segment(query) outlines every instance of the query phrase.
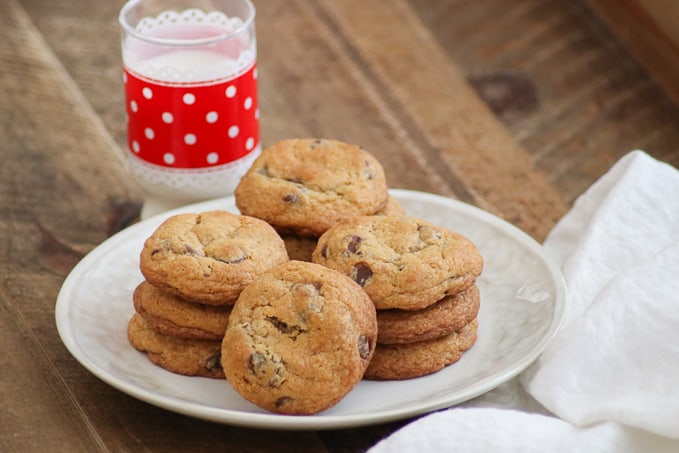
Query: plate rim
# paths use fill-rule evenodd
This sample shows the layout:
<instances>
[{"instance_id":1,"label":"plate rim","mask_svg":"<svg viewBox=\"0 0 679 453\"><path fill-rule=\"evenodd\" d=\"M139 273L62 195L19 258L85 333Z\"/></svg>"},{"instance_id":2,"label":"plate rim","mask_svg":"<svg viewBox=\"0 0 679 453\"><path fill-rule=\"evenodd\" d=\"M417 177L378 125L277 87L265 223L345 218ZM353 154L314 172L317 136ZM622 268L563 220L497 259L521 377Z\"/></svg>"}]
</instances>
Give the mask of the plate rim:
<instances>
[{"instance_id":1,"label":"plate rim","mask_svg":"<svg viewBox=\"0 0 679 453\"><path fill-rule=\"evenodd\" d=\"M128 227L103 241L82 258L69 273L62 284L55 305L55 321L60 339L71 355L88 371L107 384L135 398L163 409L201 419L218 423L251 428L282 430L316 430L349 428L390 422L424 414L456 405L488 392L524 371L536 360L556 334L562 324L565 310L566 284L561 270L536 240L517 227L487 211L464 202L437 194L405 189L389 189L390 194L398 199L426 199L451 206L455 210L474 217L499 229L528 248L538 257L548 270L555 288L552 318L544 334L528 353L509 370L498 371L477 382L465 391L458 391L455 398L447 399L405 409L392 409L375 413L366 413L350 415L328 415L318 414L304 417L269 413L244 412L237 410L207 406L194 402L151 393L144 389L119 379L97 365L80 353L80 349L75 340L75 331L67 329L68 295L72 293L75 283L72 276L87 268L91 261L99 259L99 254L119 243L134 237L137 230L143 230L153 223L159 223L169 216L183 212L213 209L214 204L234 199L229 196L183 206L151 217Z\"/></svg>"}]
</instances>

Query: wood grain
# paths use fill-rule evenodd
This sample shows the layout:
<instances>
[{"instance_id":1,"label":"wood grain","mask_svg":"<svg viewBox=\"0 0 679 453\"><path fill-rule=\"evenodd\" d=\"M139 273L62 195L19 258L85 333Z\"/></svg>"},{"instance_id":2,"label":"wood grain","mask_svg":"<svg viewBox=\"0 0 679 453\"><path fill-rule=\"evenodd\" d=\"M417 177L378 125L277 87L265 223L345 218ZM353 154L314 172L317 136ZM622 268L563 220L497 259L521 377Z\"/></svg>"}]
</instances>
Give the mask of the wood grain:
<instances>
[{"instance_id":1,"label":"wood grain","mask_svg":"<svg viewBox=\"0 0 679 453\"><path fill-rule=\"evenodd\" d=\"M504 217L541 240L555 221L565 213L565 207L559 195L549 184L544 176L533 168L528 154L520 147L470 87L459 68L448 60L443 50L417 19L406 2L398 1L376 3L369 9L362 7L361 1L320 1L330 16L337 18L338 35L356 48L368 74L374 74L370 83L377 85L376 91L383 94L383 103L387 105L408 135L417 139L418 151L429 164L429 168L436 168L448 185L466 188L457 192L457 196ZM371 22L386 24L381 27L370 27Z\"/></svg>"},{"instance_id":2,"label":"wood grain","mask_svg":"<svg viewBox=\"0 0 679 453\"><path fill-rule=\"evenodd\" d=\"M568 206L624 154L633 149L643 149L653 156L674 165L679 165L679 111L628 52L581 1L513 0L486 0L475 2L460 0L412 0L411 4L419 17L451 57L462 69L466 77L502 121L518 144L531 155L534 166L544 172Z\"/></svg>"},{"instance_id":3,"label":"wood grain","mask_svg":"<svg viewBox=\"0 0 679 453\"><path fill-rule=\"evenodd\" d=\"M375 153L387 170L390 185L439 193L473 203L508 219L541 240L571 203L627 150L641 147L657 158L679 165L679 113L661 89L581 1L525 0L369 0L268 0L256 1L263 145L294 136L324 136L358 143ZM0 451L266 451L361 452L410 420L360 428L300 433L246 429L209 423L162 410L127 396L94 377L73 359L60 341L54 322L54 303L63 280L79 259L103 240L135 220L143 197L120 160L126 139L117 14L123 0L111 2L23 0L5 0L0 5L0 131L2 138L0 176L0 387Z\"/></svg>"},{"instance_id":4,"label":"wood grain","mask_svg":"<svg viewBox=\"0 0 679 453\"><path fill-rule=\"evenodd\" d=\"M587 0L587 3L595 13L599 15L615 36L617 36L631 53L648 71L653 78L658 82L678 106L679 104L679 2L672 0Z\"/></svg>"},{"instance_id":5,"label":"wood grain","mask_svg":"<svg viewBox=\"0 0 679 453\"><path fill-rule=\"evenodd\" d=\"M80 258L111 233L111 224L121 224L114 216L139 200L133 186L128 184L125 170L105 129L19 4L13 0L0 3L0 71L3 144L1 150L3 164L0 169L0 233L4 247L0 264L0 338L3 356L0 377L0 427L0 451L58 450L90 451L100 449L101 439L77 400L74 389L81 385L93 389L103 385L75 364L59 341L54 322L53 305L63 278ZM65 374L66 370L76 370L75 376ZM92 392L93 402L99 396Z\"/></svg>"}]
</instances>

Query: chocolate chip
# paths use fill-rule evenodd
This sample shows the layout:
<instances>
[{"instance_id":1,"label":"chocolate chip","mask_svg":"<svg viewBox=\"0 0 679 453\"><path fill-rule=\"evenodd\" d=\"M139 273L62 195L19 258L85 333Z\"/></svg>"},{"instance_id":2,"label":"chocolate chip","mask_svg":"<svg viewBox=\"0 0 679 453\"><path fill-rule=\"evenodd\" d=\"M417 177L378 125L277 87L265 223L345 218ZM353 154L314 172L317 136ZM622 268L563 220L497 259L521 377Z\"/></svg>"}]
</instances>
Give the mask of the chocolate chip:
<instances>
[{"instance_id":1,"label":"chocolate chip","mask_svg":"<svg viewBox=\"0 0 679 453\"><path fill-rule=\"evenodd\" d=\"M276 329L282 333L287 334L288 334L294 331L294 328L291 328L288 324L276 317L271 316L266 318L267 321L273 325Z\"/></svg>"},{"instance_id":2,"label":"chocolate chip","mask_svg":"<svg viewBox=\"0 0 679 453\"><path fill-rule=\"evenodd\" d=\"M328 246L326 245L328 244L324 245L321 251L321 255L323 258L327 258Z\"/></svg>"},{"instance_id":3,"label":"chocolate chip","mask_svg":"<svg viewBox=\"0 0 679 453\"><path fill-rule=\"evenodd\" d=\"M347 247L347 250L352 253L356 253L360 244L361 244L362 240L361 236L354 235L350 237L350 241Z\"/></svg>"},{"instance_id":4,"label":"chocolate chip","mask_svg":"<svg viewBox=\"0 0 679 453\"><path fill-rule=\"evenodd\" d=\"M360 286L364 286L368 280L372 277L373 273L369 267L363 263L359 263L354 267L353 276L353 280L357 282Z\"/></svg>"},{"instance_id":5,"label":"chocolate chip","mask_svg":"<svg viewBox=\"0 0 679 453\"><path fill-rule=\"evenodd\" d=\"M247 365L250 372L255 375L262 371L266 365L267 362L265 356L258 352L255 352L249 356Z\"/></svg>"},{"instance_id":6,"label":"chocolate chip","mask_svg":"<svg viewBox=\"0 0 679 453\"><path fill-rule=\"evenodd\" d=\"M285 335L295 338L301 333L306 331L302 328L295 325L291 325L274 316L270 316L265 319L270 323L280 332Z\"/></svg>"},{"instance_id":7,"label":"chocolate chip","mask_svg":"<svg viewBox=\"0 0 679 453\"><path fill-rule=\"evenodd\" d=\"M283 397L279 397L275 402L275 407L280 409L283 406L289 402L293 401L293 399L292 397L284 396Z\"/></svg>"},{"instance_id":8,"label":"chocolate chip","mask_svg":"<svg viewBox=\"0 0 679 453\"><path fill-rule=\"evenodd\" d=\"M222 352L218 351L208 358L205 364L205 368L210 371L217 369L222 369L221 358L221 353Z\"/></svg>"},{"instance_id":9,"label":"chocolate chip","mask_svg":"<svg viewBox=\"0 0 679 453\"><path fill-rule=\"evenodd\" d=\"M284 196L283 195L282 200L288 203L296 203L299 199L299 197L297 195L293 194L288 194Z\"/></svg>"},{"instance_id":10,"label":"chocolate chip","mask_svg":"<svg viewBox=\"0 0 679 453\"><path fill-rule=\"evenodd\" d=\"M362 359L366 359L369 355L371 350L371 347L369 338L365 335L360 335L358 339L358 347L359 355Z\"/></svg>"}]
</instances>

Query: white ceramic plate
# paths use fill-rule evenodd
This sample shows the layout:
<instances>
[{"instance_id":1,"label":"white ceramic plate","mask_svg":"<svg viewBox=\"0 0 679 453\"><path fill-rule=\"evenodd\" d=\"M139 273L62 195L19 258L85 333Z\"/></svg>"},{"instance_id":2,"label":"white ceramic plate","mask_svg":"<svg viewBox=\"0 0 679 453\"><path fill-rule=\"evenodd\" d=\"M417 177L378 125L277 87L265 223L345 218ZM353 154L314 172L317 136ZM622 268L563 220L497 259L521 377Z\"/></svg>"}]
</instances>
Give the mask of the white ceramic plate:
<instances>
[{"instance_id":1,"label":"white ceramic plate","mask_svg":"<svg viewBox=\"0 0 679 453\"><path fill-rule=\"evenodd\" d=\"M314 416L288 416L273 414L258 408L240 397L226 381L176 375L151 364L147 357L130 346L126 334L127 322L134 312L131 295L134 289L143 278L138 268L139 255L144 241L166 217L177 212L197 212L213 209L237 210L232 197L191 205L138 223L108 239L86 256L72 271L63 284L56 305L56 323L63 343L80 363L100 379L131 396L168 410L220 423L262 428L311 430L359 426L406 418L457 404L489 391L519 373L535 360L558 329L564 309L565 288L559 268L547 258L541 246L523 232L504 221L475 207L437 195L394 189L392 193L409 214L460 232L475 243L485 259L484 271L477 282L481 295L478 342L456 363L432 375L404 381L362 381L335 407Z\"/></svg>"}]
</instances>

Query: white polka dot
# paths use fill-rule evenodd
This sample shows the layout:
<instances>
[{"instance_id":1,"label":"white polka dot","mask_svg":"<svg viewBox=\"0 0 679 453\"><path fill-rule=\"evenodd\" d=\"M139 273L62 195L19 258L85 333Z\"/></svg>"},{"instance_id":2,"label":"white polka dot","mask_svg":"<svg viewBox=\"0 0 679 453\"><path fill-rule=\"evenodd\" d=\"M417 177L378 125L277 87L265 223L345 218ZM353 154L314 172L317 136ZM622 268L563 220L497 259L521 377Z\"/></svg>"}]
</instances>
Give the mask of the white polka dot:
<instances>
[{"instance_id":1,"label":"white polka dot","mask_svg":"<svg viewBox=\"0 0 679 453\"><path fill-rule=\"evenodd\" d=\"M254 115L256 119L259 119L259 109L258 107L255 111L255 114Z\"/></svg>"},{"instance_id":2,"label":"white polka dot","mask_svg":"<svg viewBox=\"0 0 679 453\"><path fill-rule=\"evenodd\" d=\"M167 165L171 165L174 164L175 160L175 158L174 154L170 153L165 153L163 156L163 160Z\"/></svg>"},{"instance_id":3,"label":"white polka dot","mask_svg":"<svg viewBox=\"0 0 679 453\"><path fill-rule=\"evenodd\" d=\"M206 121L209 123L215 123L218 119L218 113L214 111L211 111L207 113L206 117Z\"/></svg>"},{"instance_id":4,"label":"white polka dot","mask_svg":"<svg viewBox=\"0 0 679 453\"><path fill-rule=\"evenodd\" d=\"M195 102L195 95L191 93L187 93L185 94L184 94L182 99L185 104L190 105L194 104Z\"/></svg>"},{"instance_id":5,"label":"white polka dot","mask_svg":"<svg viewBox=\"0 0 679 453\"><path fill-rule=\"evenodd\" d=\"M253 71L253 79L255 79L255 81L258 77L258 72L256 67Z\"/></svg>"},{"instance_id":6,"label":"white polka dot","mask_svg":"<svg viewBox=\"0 0 679 453\"><path fill-rule=\"evenodd\" d=\"M232 125L228 130L228 135L230 138L234 138L238 136L239 132L239 127L236 125Z\"/></svg>"},{"instance_id":7,"label":"white polka dot","mask_svg":"<svg viewBox=\"0 0 679 453\"><path fill-rule=\"evenodd\" d=\"M123 82L126 83L127 83L127 75L124 71L123 73Z\"/></svg>"},{"instance_id":8,"label":"white polka dot","mask_svg":"<svg viewBox=\"0 0 679 453\"><path fill-rule=\"evenodd\" d=\"M251 137L246 140L245 146L247 150L251 150L254 146L254 138Z\"/></svg>"},{"instance_id":9,"label":"white polka dot","mask_svg":"<svg viewBox=\"0 0 679 453\"><path fill-rule=\"evenodd\" d=\"M192 145L196 143L197 139L196 135L194 134L189 133L184 136L184 142L188 145Z\"/></svg>"},{"instance_id":10,"label":"white polka dot","mask_svg":"<svg viewBox=\"0 0 679 453\"><path fill-rule=\"evenodd\" d=\"M130 103L130 107L131 111L136 113L138 110L138 105L136 101L132 100Z\"/></svg>"},{"instance_id":11,"label":"white polka dot","mask_svg":"<svg viewBox=\"0 0 679 453\"><path fill-rule=\"evenodd\" d=\"M137 141L133 141L132 144L132 148L135 153L139 153L140 149L140 146L138 142Z\"/></svg>"},{"instance_id":12,"label":"white polka dot","mask_svg":"<svg viewBox=\"0 0 679 453\"><path fill-rule=\"evenodd\" d=\"M231 85L226 88L225 93L226 97L231 98L233 98L236 94L236 87L233 85Z\"/></svg>"},{"instance_id":13,"label":"white polka dot","mask_svg":"<svg viewBox=\"0 0 679 453\"><path fill-rule=\"evenodd\" d=\"M244 107L247 111L248 110L252 107L253 101L251 97L247 97L244 102Z\"/></svg>"},{"instance_id":14,"label":"white polka dot","mask_svg":"<svg viewBox=\"0 0 679 453\"><path fill-rule=\"evenodd\" d=\"M163 112L162 115L162 119L164 123L169 124L173 122L174 120L172 113L168 112Z\"/></svg>"},{"instance_id":15,"label":"white polka dot","mask_svg":"<svg viewBox=\"0 0 679 453\"><path fill-rule=\"evenodd\" d=\"M153 97L153 93L151 89L147 87L144 87L142 91L143 96L147 99L151 99Z\"/></svg>"},{"instance_id":16,"label":"white polka dot","mask_svg":"<svg viewBox=\"0 0 679 453\"><path fill-rule=\"evenodd\" d=\"M155 137L155 133L153 129L149 128L145 128L144 133L147 139L151 140Z\"/></svg>"},{"instance_id":17,"label":"white polka dot","mask_svg":"<svg viewBox=\"0 0 679 453\"><path fill-rule=\"evenodd\" d=\"M207 155L206 160L208 164L213 164L217 163L219 158L218 153L214 152L211 152Z\"/></svg>"}]
</instances>

